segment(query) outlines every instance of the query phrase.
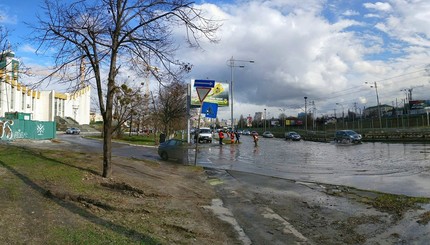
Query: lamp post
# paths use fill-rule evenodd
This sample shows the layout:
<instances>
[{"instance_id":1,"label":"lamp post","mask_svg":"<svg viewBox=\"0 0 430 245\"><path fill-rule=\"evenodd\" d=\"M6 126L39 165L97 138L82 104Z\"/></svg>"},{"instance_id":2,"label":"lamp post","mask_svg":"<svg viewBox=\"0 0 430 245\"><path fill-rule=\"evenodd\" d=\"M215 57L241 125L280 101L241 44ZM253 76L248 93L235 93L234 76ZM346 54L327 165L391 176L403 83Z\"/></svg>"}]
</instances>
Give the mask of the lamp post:
<instances>
[{"instance_id":1,"label":"lamp post","mask_svg":"<svg viewBox=\"0 0 430 245\"><path fill-rule=\"evenodd\" d=\"M342 107L342 128L344 129L345 128L344 117L344 106L342 104L338 103L335 104Z\"/></svg>"},{"instance_id":2,"label":"lamp post","mask_svg":"<svg viewBox=\"0 0 430 245\"><path fill-rule=\"evenodd\" d=\"M377 101L378 115L380 127L382 130L382 123L381 114L380 105L378 92L377 87L377 83L375 82L374 81L373 85L369 86L372 88L375 88L376 95ZM368 84L367 82L364 83Z\"/></svg>"},{"instance_id":3,"label":"lamp post","mask_svg":"<svg viewBox=\"0 0 430 245\"><path fill-rule=\"evenodd\" d=\"M231 101L231 127L233 131L234 129L234 120L233 105L234 101L233 94L233 90L234 72L234 68L236 67L243 68L246 66L242 65L235 65L235 62L243 62L254 63L254 61L252 60L242 60L234 59L233 56L228 60L227 59L228 65L229 67L230 65L231 73L230 89Z\"/></svg>"},{"instance_id":4,"label":"lamp post","mask_svg":"<svg viewBox=\"0 0 430 245\"><path fill-rule=\"evenodd\" d=\"M266 117L266 107L264 110L264 133L266 130L266 120L267 122Z\"/></svg>"},{"instance_id":5,"label":"lamp post","mask_svg":"<svg viewBox=\"0 0 430 245\"><path fill-rule=\"evenodd\" d=\"M304 97L305 103L305 130L307 134L307 96Z\"/></svg>"}]
</instances>

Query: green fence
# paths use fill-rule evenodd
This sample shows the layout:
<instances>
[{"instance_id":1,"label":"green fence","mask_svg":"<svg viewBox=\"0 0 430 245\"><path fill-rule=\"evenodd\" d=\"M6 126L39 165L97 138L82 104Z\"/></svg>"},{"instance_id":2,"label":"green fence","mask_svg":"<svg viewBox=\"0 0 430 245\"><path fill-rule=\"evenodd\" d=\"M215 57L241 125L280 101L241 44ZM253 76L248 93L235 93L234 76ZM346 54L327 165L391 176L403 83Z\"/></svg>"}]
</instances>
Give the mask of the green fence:
<instances>
[{"instance_id":1,"label":"green fence","mask_svg":"<svg viewBox=\"0 0 430 245\"><path fill-rule=\"evenodd\" d=\"M56 137L56 123L48 121L37 121L18 119L4 118L0 118L0 140L28 139L42 140L45 139L52 139Z\"/></svg>"}]
</instances>

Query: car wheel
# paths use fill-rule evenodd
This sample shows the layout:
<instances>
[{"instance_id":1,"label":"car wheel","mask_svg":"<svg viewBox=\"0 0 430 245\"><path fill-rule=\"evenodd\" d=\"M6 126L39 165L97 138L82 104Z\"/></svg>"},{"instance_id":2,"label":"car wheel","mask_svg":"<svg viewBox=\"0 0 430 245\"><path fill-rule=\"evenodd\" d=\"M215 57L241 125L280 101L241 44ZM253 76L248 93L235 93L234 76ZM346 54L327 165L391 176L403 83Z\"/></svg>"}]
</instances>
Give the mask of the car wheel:
<instances>
[{"instance_id":1,"label":"car wheel","mask_svg":"<svg viewBox=\"0 0 430 245\"><path fill-rule=\"evenodd\" d=\"M163 160L167 161L168 160L168 156L167 152L162 152L161 156L162 160Z\"/></svg>"}]
</instances>

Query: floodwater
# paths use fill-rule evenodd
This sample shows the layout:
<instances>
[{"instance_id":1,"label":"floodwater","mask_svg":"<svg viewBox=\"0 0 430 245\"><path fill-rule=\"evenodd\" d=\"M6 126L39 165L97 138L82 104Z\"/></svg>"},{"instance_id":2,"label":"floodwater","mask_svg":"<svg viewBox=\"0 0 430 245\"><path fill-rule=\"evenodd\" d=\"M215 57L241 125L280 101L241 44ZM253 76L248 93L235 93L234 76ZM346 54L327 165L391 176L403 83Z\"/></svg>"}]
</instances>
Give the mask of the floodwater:
<instances>
[{"instance_id":1,"label":"floodwater","mask_svg":"<svg viewBox=\"0 0 430 245\"><path fill-rule=\"evenodd\" d=\"M365 143L354 145L346 145L330 143L323 143L306 141L294 142L273 138L269 139L261 138L258 147L254 147L251 136L241 136L242 144L230 145L202 145L199 149L197 165L220 169L235 170L294 180L351 186L362 189L414 196L430 196L430 144L416 143Z\"/></svg>"}]
</instances>

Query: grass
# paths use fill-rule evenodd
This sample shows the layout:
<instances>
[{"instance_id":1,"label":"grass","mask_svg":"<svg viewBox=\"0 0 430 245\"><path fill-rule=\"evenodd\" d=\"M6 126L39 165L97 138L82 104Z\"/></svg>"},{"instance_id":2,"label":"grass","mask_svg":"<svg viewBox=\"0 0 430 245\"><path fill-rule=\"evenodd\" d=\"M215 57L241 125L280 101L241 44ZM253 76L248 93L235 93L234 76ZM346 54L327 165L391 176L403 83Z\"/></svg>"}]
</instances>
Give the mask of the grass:
<instances>
[{"instance_id":1,"label":"grass","mask_svg":"<svg viewBox=\"0 0 430 245\"><path fill-rule=\"evenodd\" d=\"M209 205L215 194L211 186L201 182L204 175L202 167L163 164L119 157L112 157L114 174L109 178L102 178L102 154L76 152L57 145L47 145L43 148L26 148L0 142L0 207L2 211L0 218L0 244L86 244L224 244L219 241L235 240L230 228L207 212L201 209L201 205Z\"/></svg>"},{"instance_id":2,"label":"grass","mask_svg":"<svg viewBox=\"0 0 430 245\"><path fill-rule=\"evenodd\" d=\"M146 229L138 226L122 225L117 223L117 217L111 214L99 216L90 212L80 205L91 205L83 202L70 202L70 197L82 197L93 198L101 203L109 201L106 194L106 189L89 181L83 181L92 173L100 171L94 164L89 164L98 157L75 152L62 152L49 150L43 151L34 151L12 146L0 145L0 206L9 210L0 219L0 243L7 243L13 240L22 239L23 233L38 234L46 239L40 243L53 244L159 244L156 240L139 232L133 234L135 230ZM22 221L30 218L23 210L33 210L30 214L44 214L40 218L26 223L24 228ZM48 193L59 193L65 198L49 198ZM8 224L7 235L5 230L2 224ZM40 228L44 227L45 231L41 233ZM10 227L21 227L14 230ZM26 243L25 237L21 242ZM64 218L59 220L59 216Z\"/></svg>"}]
</instances>

